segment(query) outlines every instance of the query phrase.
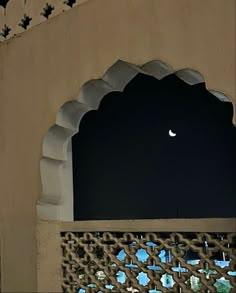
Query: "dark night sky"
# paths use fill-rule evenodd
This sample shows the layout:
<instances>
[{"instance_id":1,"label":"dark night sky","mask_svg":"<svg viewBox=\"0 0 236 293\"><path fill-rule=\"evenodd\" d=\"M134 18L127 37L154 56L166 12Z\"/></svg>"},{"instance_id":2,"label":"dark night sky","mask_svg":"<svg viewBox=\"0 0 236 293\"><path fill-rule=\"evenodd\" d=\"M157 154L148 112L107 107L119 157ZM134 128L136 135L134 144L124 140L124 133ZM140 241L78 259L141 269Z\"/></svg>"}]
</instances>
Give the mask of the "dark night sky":
<instances>
[{"instance_id":1,"label":"dark night sky","mask_svg":"<svg viewBox=\"0 0 236 293\"><path fill-rule=\"evenodd\" d=\"M231 104L222 102L205 90L205 83L189 86L174 75L169 75L160 81L150 76L139 74L128 84L123 92L113 92L104 97L98 111L92 111L87 113L82 120L78 134L73 137L74 206L75 220L114 219L175 218L218 217L236 217L236 129L232 124L233 108ZM177 134L171 138L168 133L170 129Z\"/></svg>"}]
</instances>

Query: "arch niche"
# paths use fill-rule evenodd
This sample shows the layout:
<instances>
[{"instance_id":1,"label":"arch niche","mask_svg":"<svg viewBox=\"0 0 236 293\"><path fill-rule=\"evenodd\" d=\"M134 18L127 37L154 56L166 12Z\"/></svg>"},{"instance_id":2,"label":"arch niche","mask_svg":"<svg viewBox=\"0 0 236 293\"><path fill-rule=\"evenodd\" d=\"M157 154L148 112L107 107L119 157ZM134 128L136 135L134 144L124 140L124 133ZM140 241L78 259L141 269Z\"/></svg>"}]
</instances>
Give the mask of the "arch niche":
<instances>
[{"instance_id":1,"label":"arch niche","mask_svg":"<svg viewBox=\"0 0 236 293\"><path fill-rule=\"evenodd\" d=\"M74 221L73 208L73 188L72 153L72 148L71 139L79 130L80 121L88 111L98 109L100 103L104 96L113 91L123 91L125 87L137 74L142 73L157 78L159 80L173 73L189 85L193 85L205 82L203 76L197 71L190 69L174 70L168 65L159 61L152 61L140 66L134 65L120 60L110 67L101 79L89 81L83 85L77 98L64 104L60 109L56 117L56 122L48 131L44 139L42 149L42 157L40 162L40 166L42 185L42 194L37 206L38 219L43 220ZM208 88L208 91L222 101L227 102L233 102L223 93Z\"/></svg>"}]
</instances>

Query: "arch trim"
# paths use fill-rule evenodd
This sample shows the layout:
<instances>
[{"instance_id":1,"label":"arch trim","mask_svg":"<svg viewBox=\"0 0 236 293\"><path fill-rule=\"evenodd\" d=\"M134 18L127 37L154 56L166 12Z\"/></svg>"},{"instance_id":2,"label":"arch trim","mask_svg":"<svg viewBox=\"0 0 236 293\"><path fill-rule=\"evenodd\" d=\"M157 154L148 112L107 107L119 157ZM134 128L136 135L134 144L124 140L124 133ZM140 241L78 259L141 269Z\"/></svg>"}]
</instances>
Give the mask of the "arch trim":
<instances>
[{"instance_id":1,"label":"arch trim","mask_svg":"<svg viewBox=\"0 0 236 293\"><path fill-rule=\"evenodd\" d=\"M40 168L42 184L42 193L37 205L37 215L40 220L50 220L73 221L73 184L72 161L71 139L79 130L80 123L84 115L91 110L97 110L101 101L105 95L113 91L123 91L125 87L137 74L142 73L157 78L159 80L171 74L174 74L189 85L193 85L205 82L204 78L198 71L187 68L176 71L166 64L158 60L151 61L141 66L134 65L124 61L119 60L108 69L101 79L93 80L86 82L81 88L78 96L73 100L65 103L60 109L56 117L56 122L48 131L43 141L42 152L42 157L40 163ZM213 89L208 89L206 84L207 90L223 102L232 102L231 98L223 93Z\"/></svg>"}]
</instances>

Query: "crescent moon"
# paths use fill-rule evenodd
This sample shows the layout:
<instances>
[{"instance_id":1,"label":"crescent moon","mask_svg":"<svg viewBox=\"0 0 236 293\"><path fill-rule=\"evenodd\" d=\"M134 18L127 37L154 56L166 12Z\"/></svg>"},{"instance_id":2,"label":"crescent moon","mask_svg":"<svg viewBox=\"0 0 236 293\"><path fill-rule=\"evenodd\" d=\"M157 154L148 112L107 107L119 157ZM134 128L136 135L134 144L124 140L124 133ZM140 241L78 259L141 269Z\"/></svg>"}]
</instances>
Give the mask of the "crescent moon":
<instances>
[{"instance_id":1,"label":"crescent moon","mask_svg":"<svg viewBox=\"0 0 236 293\"><path fill-rule=\"evenodd\" d=\"M171 131L173 130L169 130L169 136L171 137L175 137L176 135L177 134Z\"/></svg>"}]
</instances>

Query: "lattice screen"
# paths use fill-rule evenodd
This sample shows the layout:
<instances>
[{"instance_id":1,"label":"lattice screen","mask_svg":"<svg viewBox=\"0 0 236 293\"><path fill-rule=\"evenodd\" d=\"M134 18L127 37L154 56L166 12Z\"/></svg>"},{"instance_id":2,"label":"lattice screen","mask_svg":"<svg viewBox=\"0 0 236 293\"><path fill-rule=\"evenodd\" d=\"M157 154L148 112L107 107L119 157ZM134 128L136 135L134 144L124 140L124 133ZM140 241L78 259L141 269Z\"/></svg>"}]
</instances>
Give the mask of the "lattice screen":
<instances>
[{"instance_id":1,"label":"lattice screen","mask_svg":"<svg viewBox=\"0 0 236 293\"><path fill-rule=\"evenodd\" d=\"M51 18L87 1L87 0L29 0L0 0L0 43L19 34L32 27L46 21Z\"/></svg>"},{"instance_id":2,"label":"lattice screen","mask_svg":"<svg viewBox=\"0 0 236 293\"><path fill-rule=\"evenodd\" d=\"M98 293L105 292L147 292L151 293L168 292L236 292L236 233L117 233L113 232L89 233L66 232L61 234L62 244L63 292L94 292Z\"/></svg>"}]
</instances>

